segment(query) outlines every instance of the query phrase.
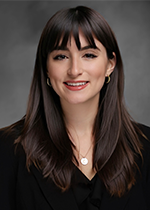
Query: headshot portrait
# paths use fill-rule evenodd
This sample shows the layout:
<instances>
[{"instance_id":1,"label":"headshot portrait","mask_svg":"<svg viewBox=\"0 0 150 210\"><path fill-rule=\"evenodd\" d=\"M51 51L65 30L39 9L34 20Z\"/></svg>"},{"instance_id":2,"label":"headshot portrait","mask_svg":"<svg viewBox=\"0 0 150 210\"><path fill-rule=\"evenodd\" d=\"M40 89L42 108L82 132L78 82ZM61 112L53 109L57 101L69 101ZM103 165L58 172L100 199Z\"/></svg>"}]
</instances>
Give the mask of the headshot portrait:
<instances>
[{"instance_id":1,"label":"headshot portrait","mask_svg":"<svg viewBox=\"0 0 150 210\"><path fill-rule=\"evenodd\" d=\"M0 87L0 95L1 99L0 114L0 209L13 210L58 210L62 209L69 210L107 210L111 209L122 210L146 210L150 209L150 118L149 114L150 100L150 73L149 69L150 25L150 2L145 1L23 1L0 2L0 23L1 27L0 42Z\"/></svg>"}]
</instances>

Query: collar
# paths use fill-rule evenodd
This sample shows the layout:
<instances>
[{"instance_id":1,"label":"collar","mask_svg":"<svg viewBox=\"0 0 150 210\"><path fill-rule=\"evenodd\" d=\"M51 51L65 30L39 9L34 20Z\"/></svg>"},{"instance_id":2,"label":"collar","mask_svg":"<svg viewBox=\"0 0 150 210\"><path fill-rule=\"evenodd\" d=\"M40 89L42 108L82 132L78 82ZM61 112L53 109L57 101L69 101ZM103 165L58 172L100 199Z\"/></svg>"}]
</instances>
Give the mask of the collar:
<instances>
[{"instance_id":1,"label":"collar","mask_svg":"<svg viewBox=\"0 0 150 210\"><path fill-rule=\"evenodd\" d=\"M72 188L71 188L63 194L61 191L51 180L43 178L42 174L33 164L30 169L38 184L45 198L51 207L55 210L60 210L61 205L62 209L69 210L77 210L79 209L77 203L77 201L74 195ZM102 187L100 191L99 191L101 195L100 198L101 198L100 205L100 209L103 210L108 209L106 210L111 210L115 207L115 210L119 210L121 209L125 210L128 203L129 198L131 198L133 193L132 190L125 196L120 198L112 197L110 195L107 191L105 187ZM97 197L97 193L95 194L96 191L93 193L94 203L92 204L99 205L97 201L96 202L94 201ZM100 179L96 179L99 181L97 182L96 180L96 188L98 187ZM84 197L86 197L88 193L90 193L90 189L88 192L84 192ZM89 182L85 179L84 178L85 184ZM80 202L81 202L80 198L77 198L79 203ZM136 186L134 190L134 194L136 190ZM77 174L78 176L79 172L78 170ZM94 177L93 181L96 178ZM89 186L89 190L90 188L90 184Z\"/></svg>"}]
</instances>

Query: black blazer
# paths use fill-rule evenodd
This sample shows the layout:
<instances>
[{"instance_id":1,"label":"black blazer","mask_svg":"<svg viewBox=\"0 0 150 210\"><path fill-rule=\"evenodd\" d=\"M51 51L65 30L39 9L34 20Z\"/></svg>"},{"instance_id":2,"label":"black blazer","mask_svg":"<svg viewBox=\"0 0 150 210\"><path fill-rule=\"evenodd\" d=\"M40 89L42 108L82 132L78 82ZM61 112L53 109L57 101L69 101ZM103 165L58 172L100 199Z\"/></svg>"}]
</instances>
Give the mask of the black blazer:
<instances>
[{"instance_id":1,"label":"black blazer","mask_svg":"<svg viewBox=\"0 0 150 210\"><path fill-rule=\"evenodd\" d=\"M14 154L14 140L17 136L17 132L13 134L9 135L3 135L0 131L0 209L3 210L79 210L75 200L73 193L71 189L64 193L63 193L55 186L53 182L43 178L41 172L35 168L32 164L30 174L27 170L25 166L25 153L20 145L17 149L17 155ZM101 202L101 210L110 210L114 209L117 210L150 210L150 142L142 137L139 138L143 143L144 148L143 152L144 162L142 166L142 160L139 160L138 164L141 171L141 175L138 175L136 184L135 184L127 195L120 198L111 197L105 188L104 190ZM142 125L142 130L145 135L150 139L150 128Z\"/></svg>"}]
</instances>

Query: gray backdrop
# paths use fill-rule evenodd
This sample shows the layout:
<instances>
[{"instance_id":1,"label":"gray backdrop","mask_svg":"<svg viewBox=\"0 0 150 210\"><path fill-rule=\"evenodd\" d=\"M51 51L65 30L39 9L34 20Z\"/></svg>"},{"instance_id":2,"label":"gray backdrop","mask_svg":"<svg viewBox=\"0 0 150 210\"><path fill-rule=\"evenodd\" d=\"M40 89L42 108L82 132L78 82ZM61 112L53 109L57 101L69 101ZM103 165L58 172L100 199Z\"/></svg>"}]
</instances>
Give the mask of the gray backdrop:
<instances>
[{"instance_id":1,"label":"gray backdrop","mask_svg":"<svg viewBox=\"0 0 150 210\"><path fill-rule=\"evenodd\" d=\"M146 1L94 1L21 1L23 2L15 1L1 1L0 4L0 127L8 125L20 119L25 113L27 101L34 65L36 51L38 42L43 28L50 17L58 10L65 7L71 7L79 5L85 5L91 7L101 13L111 26L116 35L120 48L124 64L125 74L125 98L128 109L133 118L139 122L146 124L150 126L150 81L149 83L150 75L150 2Z\"/></svg>"}]
</instances>

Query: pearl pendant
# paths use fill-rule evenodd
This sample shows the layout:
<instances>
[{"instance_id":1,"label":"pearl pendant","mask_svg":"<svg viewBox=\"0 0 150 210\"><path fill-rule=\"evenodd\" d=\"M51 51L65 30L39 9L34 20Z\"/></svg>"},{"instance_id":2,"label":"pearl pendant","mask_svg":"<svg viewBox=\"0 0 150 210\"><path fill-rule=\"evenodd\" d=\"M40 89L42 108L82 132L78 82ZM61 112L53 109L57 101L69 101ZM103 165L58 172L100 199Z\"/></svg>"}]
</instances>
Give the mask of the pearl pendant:
<instances>
[{"instance_id":1,"label":"pearl pendant","mask_svg":"<svg viewBox=\"0 0 150 210\"><path fill-rule=\"evenodd\" d=\"M88 163L88 159L86 158L82 158L81 161L82 165L87 165Z\"/></svg>"}]
</instances>

